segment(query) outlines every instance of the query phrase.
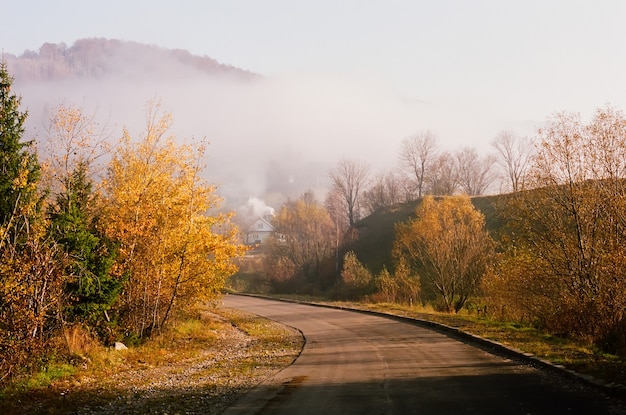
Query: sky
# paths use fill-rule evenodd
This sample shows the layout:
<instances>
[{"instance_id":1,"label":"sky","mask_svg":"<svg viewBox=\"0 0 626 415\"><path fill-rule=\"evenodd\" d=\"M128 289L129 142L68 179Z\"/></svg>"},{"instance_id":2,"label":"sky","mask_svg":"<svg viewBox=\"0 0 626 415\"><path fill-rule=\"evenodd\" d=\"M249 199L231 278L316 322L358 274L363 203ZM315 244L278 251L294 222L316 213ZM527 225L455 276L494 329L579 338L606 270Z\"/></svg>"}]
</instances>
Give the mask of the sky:
<instances>
[{"instance_id":1,"label":"sky","mask_svg":"<svg viewBox=\"0 0 626 415\"><path fill-rule=\"evenodd\" d=\"M390 157L404 137L427 129L434 132L443 147L472 146L486 152L497 133L505 129L529 136L555 111L573 111L589 117L596 108L609 104L626 110L626 2L619 0L582 1L578 0L507 1L497 0L379 0L354 0L174 1L0 0L0 47L4 52L18 55L27 50L37 50L44 42L71 44L78 39L96 37L133 41L175 49L182 49L263 75L277 83L289 86L278 95L278 100L288 94L319 103L307 107L308 114L320 111L348 112L342 125L329 121L330 114L308 117L289 114L292 131L312 129L317 123L351 138L342 152L357 145L374 148L373 153ZM281 134L270 128L268 134ZM367 136L369 130L379 135ZM375 117L380 123L370 124Z\"/></svg>"}]
</instances>

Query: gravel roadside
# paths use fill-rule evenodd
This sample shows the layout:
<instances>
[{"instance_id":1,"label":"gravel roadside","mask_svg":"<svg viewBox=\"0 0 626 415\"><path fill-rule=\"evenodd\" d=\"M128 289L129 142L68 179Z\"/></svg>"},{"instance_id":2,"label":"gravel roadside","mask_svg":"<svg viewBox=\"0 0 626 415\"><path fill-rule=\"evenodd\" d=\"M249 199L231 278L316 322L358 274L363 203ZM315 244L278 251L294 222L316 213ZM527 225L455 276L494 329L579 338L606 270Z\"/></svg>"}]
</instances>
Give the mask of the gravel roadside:
<instances>
[{"instance_id":1,"label":"gravel roadside","mask_svg":"<svg viewBox=\"0 0 626 415\"><path fill-rule=\"evenodd\" d=\"M145 366L123 371L102 379L79 377L56 382L46 388L31 391L1 404L2 414L219 414L247 391L293 362L302 350L304 339L299 331L273 322L232 310L216 310L209 318L221 322L218 341L191 358L155 367ZM235 321L254 321L253 331Z\"/></svg>"}]
</instances>

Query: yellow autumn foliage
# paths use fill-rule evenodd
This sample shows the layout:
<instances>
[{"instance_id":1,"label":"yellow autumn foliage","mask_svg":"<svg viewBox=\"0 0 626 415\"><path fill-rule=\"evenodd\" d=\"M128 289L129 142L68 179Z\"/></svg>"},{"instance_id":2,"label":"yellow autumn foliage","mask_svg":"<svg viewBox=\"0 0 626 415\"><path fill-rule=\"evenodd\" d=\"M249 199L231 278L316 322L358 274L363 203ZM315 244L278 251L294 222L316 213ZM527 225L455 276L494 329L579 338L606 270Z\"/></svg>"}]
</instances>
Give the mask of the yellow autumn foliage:
<instances>
[{"instance_id":1,"label":"yellow autumn foliage","mask_svg":"<svg viewBox=\"0 0 626 415\"><path fill-rule=\"evenodd\" d=\"M139 141L133 141L127 130L112 159L104 187L106 193L105 210L106 235L118 242L120 256L114 272L125 281L118 308L123 326L141 337L163 326L174 311L195 306L199 301L215 298L227 278L237 270L231 259L244 253L244 248L236 242L237 230L231 223L231 214L208 214L219 207L221 200L215 193L215 188L204 183L200 176L204 146L179 145L167 134L172 122L171 114L160 115L158 105L151 105L148 114L148 122L145 134Z\"/></svg>"},{"instance_id":2,"label":"yellow autumn foliage","mask_svg":"<svg viewBox=\"0 0 626 415\"><path fill-rule=\"evenodd\" d=\"M626 244L626 116L620 111L608 107L597 110L590 122L584 123L579 114L558 113L551 117L535 139L536 151L531 161L525 182L529 189L508 196L504 217L510 229L507 247L494 276L489 280L487 293L491 300L500 303L506 317L527 319L558 334L578 337L590 341L611 352L626 354Z\"/></svg>"},{"instance_id":3,"label":"yellow autumn foliage","mask_svg":"<svg viewBox=\"0 0 626 415\"><path fill-rule=\"evenodd\" d=\"M402 260L425 279L439 295L446 311L459 311L470 297L477 292L482 278L490 264L494 244L486 229L484 216L476 210L467 196L444 197L439 201L428 195L417 209L417 217L409 222L398 225L396 229L396 239L394 243L394 255L397 260Z\"/></svg>"}]
</instances>

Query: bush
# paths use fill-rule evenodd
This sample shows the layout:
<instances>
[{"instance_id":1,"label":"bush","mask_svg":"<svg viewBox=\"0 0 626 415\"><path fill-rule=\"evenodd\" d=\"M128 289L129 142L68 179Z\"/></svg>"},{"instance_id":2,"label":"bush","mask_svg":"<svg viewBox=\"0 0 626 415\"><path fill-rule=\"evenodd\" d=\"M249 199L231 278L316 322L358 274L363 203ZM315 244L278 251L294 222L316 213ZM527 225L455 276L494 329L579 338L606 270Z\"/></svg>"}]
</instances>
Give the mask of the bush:
<instances>
[{"instance_id":1,"label":"bush","mask_svg":"<svg viewBox=\"0 0 626 415\"><path fill-rule=\"evenodd\" d=\"M340 280L337 289L337 295L346 300L358 300L374 292L374 280L370 271L362 265L354 252L350 251L344 257L343 267L340 276Z\"/></svg>"}]
</instances>

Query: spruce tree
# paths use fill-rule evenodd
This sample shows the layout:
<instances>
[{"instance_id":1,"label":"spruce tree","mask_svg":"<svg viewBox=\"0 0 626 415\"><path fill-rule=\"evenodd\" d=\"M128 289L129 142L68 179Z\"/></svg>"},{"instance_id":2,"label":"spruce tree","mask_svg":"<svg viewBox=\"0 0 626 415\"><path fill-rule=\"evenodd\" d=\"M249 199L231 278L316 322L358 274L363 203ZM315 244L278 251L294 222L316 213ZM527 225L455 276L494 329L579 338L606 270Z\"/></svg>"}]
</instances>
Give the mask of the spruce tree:
<instances>
[{"instance_id":1,"label":"spruce tree","mask_svg":"<svg viewBox=\"0 0 626 415\"><path fill-rule=\"evenodd\" d=\"M51 236L67 252L68 260L66 271L68 277L64 289L66 296L65 315L71 321L81 321L94 328L102 337L109 333L108 328L112 322L107 312L116 300L121 288L121 281L109 274L114 261L115 249L96 228L96 219L93 214L94 195L91 182L87 176L87 166L80 162L72 173L64 179L64 191L57 195L55 205L51 206L49 214Z\"/></svg>"},{"instance_id":2,"label":"spruce tree","mask_svg":"<svg viewBox=\"0 0 626 415\"><path fill-rule=\"evenodd\" d=\"M23 208L32 206L36 193L36 185L40 175L40 168L35 151L33 141L22 141L24 133L24 123L27 117L27 112L19 109L21 98L12 92L13 79L10 75L5 62L0 62L0 226L5 226L13 218L17 218L28 214Z\"/></svg>"}]
</instances>

